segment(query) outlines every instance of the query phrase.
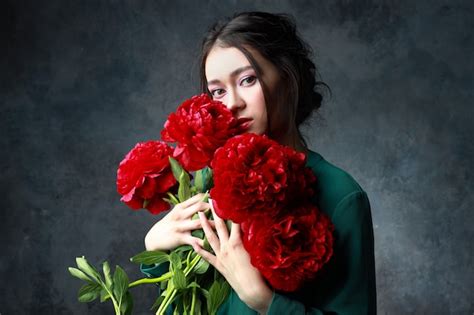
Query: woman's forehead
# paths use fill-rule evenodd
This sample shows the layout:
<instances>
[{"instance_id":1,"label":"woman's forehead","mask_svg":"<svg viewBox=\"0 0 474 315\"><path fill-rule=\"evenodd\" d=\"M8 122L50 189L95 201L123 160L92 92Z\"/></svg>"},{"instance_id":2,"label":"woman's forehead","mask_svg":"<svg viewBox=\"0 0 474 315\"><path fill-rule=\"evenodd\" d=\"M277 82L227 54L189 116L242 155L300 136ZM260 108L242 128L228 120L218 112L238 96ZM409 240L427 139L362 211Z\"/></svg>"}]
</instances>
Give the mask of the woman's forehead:
<instances>
[{"instance_id":1,"label":"woman's forehead","mask_svg":"<svg viewBox=\"0 0 474 315\"><path fill-rule=\"evenodd\" d=\"M209 82L230 77L234 71L243 69L247 70L253 68L250 62L242 51L235 47L225 47L215 46L210 51L206 60L205 67L205 72L206 78ZM276 75L278 71L274 65L260 54L257 50L250 47L244 47L250 53L257 63L263 75L272 76Z\"/></svg>"},{"instance_id":2,"label":"woman's forehead","mask_svg":"<svg viewBox=\"0 0 474 315\"><path fill-rule=\"evenodd\" d=\"M232 72L238 69L243 68L252 68L250 63L245 56L238 48L232 47L225 48L217 46L210 51L206 60L205 68L206 78L210 81L224 77L231 76Z\"/></svg>"}]
</instances>

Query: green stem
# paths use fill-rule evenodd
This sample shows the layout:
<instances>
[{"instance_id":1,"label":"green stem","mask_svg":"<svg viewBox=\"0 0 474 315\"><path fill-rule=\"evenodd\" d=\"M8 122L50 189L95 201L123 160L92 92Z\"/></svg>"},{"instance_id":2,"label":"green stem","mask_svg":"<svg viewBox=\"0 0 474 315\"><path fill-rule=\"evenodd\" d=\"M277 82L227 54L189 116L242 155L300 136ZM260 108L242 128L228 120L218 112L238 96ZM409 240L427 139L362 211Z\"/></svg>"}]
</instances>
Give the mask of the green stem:
<instances>
[{"instance_id":1,"label":"green stem","mask_svg":"<svg viewBox=\"0 0 474 315\"><path fill-rule=\"evenodd\" d=\"M117 315L121 315L120 311L120 307L117 303L116 299L114 298L112 293L108 288L106 284L100 280L101 287L102 286L106 291L109 295L109 296L104 299L104 302L107 298L111 298L114 307L115 313Z\"/></svg>"},{"instance_id":2,"label":"green stem","mask_svg":"<svg viewBox=\"0 0 474 315\"><path fill-rule=\"evenodd\" d=\"M165 297L165 298L161 304L156 314L159 315L165 314L164 313L168 307L172 302L174 298L177 293L177 289L172 287L171 286L171 290ZM185 268L184 273L186 277L194 268L201 258L201 256L197 255L196 255L191 262L191 263ZM170 289L169 285L172 285L171 280L168 285L168 290Z\"/></svg>"},{"instance_id":3,"label":"green stem","mask_svg":"<svg viewBox=\"0 0 474 315\"><path fill-rule=\"evenodd\" d=\"M115 312L116 315L121 315L120 310L119 304L118 306L116 300L112 298L112 300ZM106 291L109 292L110 295L110 292L108 290Z\"/></svg>"},{"instance_id":4,"label":"green stem","mask_svg":"<svg viewBox=\"0 0 474 315\"><path fill-rule=\"evenodd\" d=\"M120 301L118 305L118 307L116 311L116 313L120 315L121 313L120 312L122 300L120 298Z\"/></svg>"},{"instance_id":5,"label":"green stem","mask_svg":"<svg viewBox=\"0 0 474 315\"><path fill-rule=\"evenodd\" d=\"M196 287L193 287L192 292L192 300L190 314L195 314L194 307L195 309L196 293Z\"/></svg>"},{"instance_id":6,"label":"green stem","mask_svg":"<svg viewBox=\"0 0 474 315\"><path fill-rule=\"evenodd\" d=\"M121 315L120 310L118 306L118 304L117 306L114 302L114 306L115 314L117 315Z\"/></svg>"},{"instance_id":7,"label":"green stem","mask_svg":"<svg viewBox=\"0 0 474 315\"><path fill-rule=\"evenodd\" d=\"M190 250L186 258L186 264L189 265L190 263L190 257L192 253L192 251Z\"/></svg>"},{"instance_id":8,"label":"green stem","mask_svg":"<svg viewBox=\"0 0 474 315\"><path fill-rule=\"evenodd\" d=\"M201 258L202 257L197 254L193 259L191 262L191 264L186 267L184 271L185 276L187 276L194 268Z\"/></svg>"},{"instance_id":9,"label":"green stem","mask_svg":"<svg viewBox=\"0 0 474 315\"><path fill-rule=\"evenodd\" d=\"M170 304L171 304L173 300L177 293L177 289L174 288L169 299L168 300L166 308L163 309L163 311L165 311L169 305Z\"/></svg>"},{"instance_id":10,"label":"green stem","mask_svg":"<svg viewBox=\"0 0 474 315\"><path fill-rule=\"evenodd\" d=\"M172 282L171 280L168 284L168 286L166 294L164 299L160 305L156 313L157 315L161 315L165 312L169 305L170 297L175 290L176 292L176 290L173 286Z\"/></svg>"},{"instance_id":11,"label":"green stem","mask_svg":"<svg viewBox=\"0 0 474 315\"><path fill-rule=\"evenodd\" d=\"M170 272L168 272L166 273L160 277L156 278L143 278L135 281L129 284L129 288L131 288L141 284L156 283L161 282L168 279L172 278L172 275L174 275Z\"/></svg>"},{"instance_id":12,"label":"green stem","mask_svg":"<svg viewBox=\"0 0 474 315\"><path fill-rule=\"evenodd\" d=\"M158 283L171 278L173 273L169 272L167 273L166 273L160 277L156 278L145 278L137 280L129 284L129 288L132 288L141 284ZM108 293L109 294L104 297L104 301L111 298L112 295L110 291L106 288L105 284L103 287L105 288ZM112 300L114 304L114 309L119 306L116 303L115 299L112 298Z\"/></svg>"}]
</instances>

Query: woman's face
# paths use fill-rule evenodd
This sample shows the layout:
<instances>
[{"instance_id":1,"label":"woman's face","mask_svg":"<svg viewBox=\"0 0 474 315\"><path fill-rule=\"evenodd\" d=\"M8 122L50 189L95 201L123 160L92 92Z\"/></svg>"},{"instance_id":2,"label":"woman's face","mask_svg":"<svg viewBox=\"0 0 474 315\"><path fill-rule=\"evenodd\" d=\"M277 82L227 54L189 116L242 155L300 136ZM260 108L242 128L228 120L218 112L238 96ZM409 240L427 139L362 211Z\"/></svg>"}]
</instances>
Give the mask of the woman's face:
<instances>
[{"instance_id":1,"label":"woman's face","mask_svg":"<svg viewBox=\"0 0 474 315\"><path fill-rule=\"evenodd\" d=\"M222 101L233 113L236 118L249 118L247 132L251 133L261 134L265 133L268 125L267 110L263 90L260 82L257 78L256 73L244 54L238 49L234 47L224 48L216 46L210 51L206 60L205 69L206 78L208 82L208 88L214 100ZM277 68L271 63L265 59L255 50L248 47L247 48L261 68L262 74L262 79L266 84L271 94L273 94L278 82L279 77Z\"/></svg>"}]
</instances>

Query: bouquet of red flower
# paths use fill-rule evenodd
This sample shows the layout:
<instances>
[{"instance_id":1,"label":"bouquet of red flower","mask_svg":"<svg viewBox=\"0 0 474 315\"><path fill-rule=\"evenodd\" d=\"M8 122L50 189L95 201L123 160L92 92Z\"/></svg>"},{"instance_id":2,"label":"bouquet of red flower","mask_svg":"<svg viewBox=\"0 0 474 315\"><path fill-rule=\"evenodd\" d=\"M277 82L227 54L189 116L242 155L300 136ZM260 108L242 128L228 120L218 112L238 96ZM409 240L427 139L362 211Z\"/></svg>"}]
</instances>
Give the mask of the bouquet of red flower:
<instances>
[{"instance_id":1,"label":"bouquet of red flower","mask_svg":"<svg viewBox=\"0 0 474 315\"><path fill-rule=\"evenodd\" d=\"M314 193L312 186L316 180L311 170L305 167L306 158L304 154L282 145L266 137L253 134L238 135L227 141L225 145L217 150L211 164L214 174L214 186L210 192L216 214L223 219L228 219L241 224L243 235L243 243L251 258L251 262L261 273L274 289L285 291L295 291L306 281L313 279L317 271L331 258L333 251L333 227L328 217L309 201Z\"/></svg>"},{"instance_id":2,"label":"bouquet of red flower","mask_svg":"<svg viewBox=\"0 0 474 315\"><path fill-rule=\"evenodd\" d=\"M201 94L185 101L178 107L177 111L169 116L161 133L162 141L155 140L139 143L130 151L120 163L117 173L117 191L122 196L121 200L134 210L143 208L156 215L200 192L206 192L211 185L212 173L208 167L215 151L229 139L242 132L242 121L233 117L231 112L220 102L214 101L205 94ZM151 308L158 308L157 314L163 314L171 303L175 302L175 310L181 313L190 313L215 314L231 290L226 281L211 268L207 262L194 252L191 246L186 245L169 252L153 251L145 251L131 258L132 262L147 264L169 263L169 271L157 278L144 278L131 283L123 269L117 266L112 277L108 262L103 262L103 276L83 257L76 258L77 268L68 268L72 275L86 282L79 291L78 297L80 302L90 302L100 297L100 302L111 299L116 314L130 314L134 304L129 289L137 285L148 283L160 284L161 294ZM193 231L194 236L204 238L203 230ZM177 145L173 147L166 142L173 142ZM200 303L203 297L207 303ZM208 217L212 213L207 211Z\"/></svg>"},{"instance_id":3,"label":"bouquet of red flower","mask_svg":"<svg viewBox=\"0 0 474 315\"><path fill-rule=\"evenodd\" d=\"M305 167L305 156L266 137L253 134L241 135L243 122L233 117L231 112L220 102L211 100L205 93L184 101L176 111L169 116L161 133L162 141L150 141L137 144L123 159L117 171L117 190L126 204L133 209L146 208L151 214L158 214L200 192L207 192L214 182L211 192L216 213L221 217L241 224L244 245L251 257L251 263L259 270L273 288L285 291L295 291L305 280L313 278L315 274L332 255L332 223L308 200L314 193L312 187L316 179L310 169ZM84 258L76 258L79 269L69 268L72 275L88 282L79 292L79 301L88 302L100 297L101 302L111 298L116 314L130 314L133 303L129 288L145 283L161 283L162 292L152 307L158 307L157 314L163 314L170 304L175 302L175 310L185 313L215 314L231 289L226 281L186 244L170 252L146 251L131 258L134 263L153 264L169 262L169 271L158 278L144 278L131 283L123 270L118 265L112 278L107 261L103 266L104 279ZM195 230L192 235L205 239L203 230ZM175 142L174 148L165 142ZM206 241L206 250L212 250ZM201 303L200 298L204 298L207 303Z\"/></svg>"}]
</instances>

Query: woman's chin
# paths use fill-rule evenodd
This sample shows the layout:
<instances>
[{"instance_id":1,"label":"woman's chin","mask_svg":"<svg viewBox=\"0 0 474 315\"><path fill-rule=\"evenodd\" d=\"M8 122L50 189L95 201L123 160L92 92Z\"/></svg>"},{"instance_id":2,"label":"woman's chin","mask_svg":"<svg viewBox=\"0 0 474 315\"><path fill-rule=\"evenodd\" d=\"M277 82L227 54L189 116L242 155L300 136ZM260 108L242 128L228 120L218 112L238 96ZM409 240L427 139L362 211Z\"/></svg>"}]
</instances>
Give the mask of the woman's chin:
<instances>
[{"instance_id":1,"label":"woman's chin","mask_svg":"<svg viewBox=\"0 0 474 315\"><path fill-rule=\"evenodd\" d=\"M263 130L261 130L249 128L250 129L246 132L249 133L253 133L259 135L264 135L265 133L265 131Z\"/></svg>"}]
</instances>

